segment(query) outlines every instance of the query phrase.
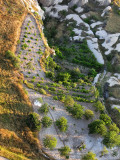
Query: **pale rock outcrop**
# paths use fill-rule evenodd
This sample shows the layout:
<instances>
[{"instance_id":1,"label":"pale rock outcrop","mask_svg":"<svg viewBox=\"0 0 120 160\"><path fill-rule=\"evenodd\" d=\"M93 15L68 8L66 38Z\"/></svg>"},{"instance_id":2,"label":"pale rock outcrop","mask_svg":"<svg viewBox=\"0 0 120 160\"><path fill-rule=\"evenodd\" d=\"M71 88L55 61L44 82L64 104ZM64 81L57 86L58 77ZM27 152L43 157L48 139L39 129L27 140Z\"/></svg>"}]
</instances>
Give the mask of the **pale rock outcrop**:
<instances>
[{"instance_id":1,"label":"pale rock outcrop","mask_svg":"<svg viewBox=\"0 0 120 160\"><path fill-rule=\"evenodd\" d=\"M101 6L108 6L111 2L111 0L95 0L100 3Z\"/></svg>"},{"instance_id":2,"label":"pale rock outcrop","mask_svg":"<svg viewBox=\"0 0 120 160\"><path fill-rule=\"evenodd\" d=\"M105 14L112 10L111 6L109 6L104 9L102 15L101 13L101 17L104 17Z\"/></svg>"},{"instance_id":3,"label":"pale rock outcrop","mask_svg":"<svg viewBox=\"0 0 120 160\"><path fill-rule=\"evenodd\" d=\"M41 19L44 18L44 12L39 5L37 0L22 0L20 1L24 4L23 5L27 7L29 11L30 10L32 13L37 12L41 17Z\"/></svg>"},{"instance_id":4,"label":"pale rock outcrop","mask_svg":"<svg viewBox=\"0 0 120 160\"><path fill-rule=\"evenodd\" d=\"M57 4L62 2L64 0L37 0L45 7L46 7Z\"/></svg>"},{"instance_id":5,"label":"pale rock outcrop","mask_svg":"<svg viewBox=\"0 0 120 160\"><path fill-rule=\"evenodd\" d=\"M77 5L79 7L84 5L84 4L88 3L88 0L73 0L67 5L70 7L74 7L72 6Z\"/></svg>"}]
</instances>

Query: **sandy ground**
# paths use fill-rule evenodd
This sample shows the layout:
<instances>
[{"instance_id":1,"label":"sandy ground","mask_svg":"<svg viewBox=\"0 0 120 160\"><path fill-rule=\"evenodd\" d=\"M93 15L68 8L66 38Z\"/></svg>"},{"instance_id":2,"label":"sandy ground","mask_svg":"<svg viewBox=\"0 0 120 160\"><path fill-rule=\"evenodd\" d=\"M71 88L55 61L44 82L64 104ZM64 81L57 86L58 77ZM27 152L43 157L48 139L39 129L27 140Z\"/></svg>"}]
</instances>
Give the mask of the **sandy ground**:
<instances>
[{"instance_id":1,"label":"sandy ground","mask_svg":"<svg viewBox=\"0 0 120 160\"><path fill-rule=\"evenodd\" d=\"M79 160L83 154L87 153L88 151L92 151L96 154L98 159L101 160L117 160L118 157L120 157L119 152L117 157L113 157L111 156L112 152L113 151L109 150L110 151L108 155L103 157L100 157L101 152L103 149L102 139L100 136L94 135L89 135L88 132L88 124L93 120L87 120L83 119L79 120L74 119L68 112L66 112L65 108L61 102L53 100L52 97L48 97L41 94L31 89L29 89L25 87L28 92L29 97L33 105L33 108L36 113L38 113L39 106L34 104L34 103L38 98L42 97L44 102L48 103L50 106L54 106L55 110L54 111L51 107L48 114L48 115L53 121L53 122L52 126L46 129L42 128L39 134L40 141L42 142L46 134L48 134L52 135L57 138L57 143L58 141L56 148L51 151L47 149L43 148L47 153L51 155L58 160L63 160L66 158L61 157L58 151L58 148L63 147L61 146L68 145L72 150L69 160ZM20 54L20 58L22 62L21 65L21 71L24 75L25 77L28 76L31 78L36 75L37 79L44 78L46 77L44 73L41 69L40 65L38 61L41 57L42 56L35 52L38 52L40 48L42 52L43 51L45 50L43 42L40 37L40 34L34 19L32 16L28 15L25 20L23 24L22 30L20 38L20 41L22 41L26 31L25 27L27 27L28 21L31 21L29 26L27 32L30 32L30 36L28 33L27 36L29 37L25 38L25 43L29 44L28 45L28 46L25 50L21 50L21 44L18 45L16 54L19 55L20 51L22 51L22 54ZM68 129L66 133L61 133L55 125L54 123L56 119L57 119L62 116L64 116L68 121ZM86 145L86 149L79 151L78 148L81 144L83 141ZM93 107L92 106L88 104L90 103L84 104L86 103L80 103L84 105L85 109ZM27 67L27 63L28 63L31 61L33 68L29 69ZM96 113L94 119L95 119L99 118L97 114ZM40 114L40 118L42 118L43 114ZM26 41L30 40L31 42L29 43ZM112 149L115 150L119 150L116 148ZM29 38L33 36L33 39ZM34 39L38 39L37 41ZM27 59L23 58L26 57ZM30 72L30 74L27 73Z\"/></svg>"}]
</instances>

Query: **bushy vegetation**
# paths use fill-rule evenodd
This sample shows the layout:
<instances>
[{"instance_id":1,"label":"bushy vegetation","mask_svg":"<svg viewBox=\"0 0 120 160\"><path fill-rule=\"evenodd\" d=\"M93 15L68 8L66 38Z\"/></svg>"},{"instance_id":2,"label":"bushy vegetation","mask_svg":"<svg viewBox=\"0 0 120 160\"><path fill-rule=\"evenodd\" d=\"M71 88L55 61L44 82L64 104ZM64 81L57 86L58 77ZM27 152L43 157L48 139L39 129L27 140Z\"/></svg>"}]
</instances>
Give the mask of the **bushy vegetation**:
<instances>
[{"instance_id":1,"label":"bushy vegetation","mask_svg":"<svg viewBox=\"0 0 120 160\"><path fill-rule=\"evenodd\" d=\"M93 111L88 109L89 110L85 110L85 114L84 112L85 117L87 120L93 118L94 116L94 112Z\"/></svg>"},{"instance_id":2,"label":"bushy vegetation","mask_svg":"<svg viewBox=\"0 0 120 160\"><path fill-rule=\"evenodd\" d=\"M37 110L41 113L45 113L46 115L49 111L49 107L47 103L44 104Z\"/></svg>"},{"instance_id":3,"label":"bushy vegetation","mask_svg":"<svg viewBox=\"0 0 120 160\"><path fill-rule=\"evenodd\" d=\"M108 131L104 138L103 143L105 145L110 148L117 146L119 146L120 144L120 135L119 135L114 131L110 131L109 133Z\"/></svg>"},{"instance_id":4,"label":"bushy vegetation","mask_svg":"<svg viewBox=\"0 0 120 160\"><path fill-rule=\"evenodd\" d=\"M43 117L41 122L42 122L43 127L47 127L46 128L51 126L52 124L52 119L50 117L46 116Z\"/></svg>"},{"instance_id":5,"label":"bushy vegetation","mask_svg":"<svg viewBox=\"0 0 120 160\"><path fill-rule=\"evenodd\" d=\"M39 131L41 127L41 123L39 119L39 115L36 113L33 113L29 114L26 120L26 123L31 130L35 131Z\"/></svg>"},{"instance_id":6,"label":"bushy vegetation","mask_svg":"<svg viewBox=\"0 0 120 160\"><path fill-rule=\"evenodd\" d=\"M83 111L84 107L79 104L75 103L73 107L68 106L67 109L73 116L74 117L77 119L81 119L84 114L84 109Z\"/></svg>"},{"instance_id":7,"label":"bushy vegetation","mask_svg":"<svg viewBox=\"0 0 120 160\"><path fill-rule=\"evenodd\" d=\"M59 118L57 121L56 119L56 124L60 131L62 132L66 132L66 131L68 127L67 123L67 119L64 117Z\"/></svg>"},{"instance_id":8,"label":"bushy vegetation","mask_svg":"<svg viewBox=\"0 0 120 160\"><path fill-rule=\"evenodd\" d=\"M65 147L61 147L59 150L61 155L67 157L65 156L69 156L69 155L71 151L72 150L68 147L70 146L63 146Z\"/></svg>"},{"instance_id":9,"label":"bushy vegetation","mask_svg":"<svg viewBox=\"0 0 120 160\"><path fill-rule=\"evenodd\" d=\"M67 106L72 107L74 104L75 103L73 99L69 94L65 99L64 103L66 107Z\"/></svg>"},{"instance_id":10,"label":"bushy vegetation","mask_svg":"<svg viewBox=\"0 0 120 160\"><path fill-rule=\"evenodd\" d=\"M47 136L43 139L43 143L45 147L50 149L51 150L55 148L57 144L57 139L54 137L50 135L45 135Z\"/></svg>"},{"instance_id":11,"label":"bushy vegetation","mask_svg":"<svg viewBox=\"0 0 120 160\"><path fill-rule=\"evenodd\" d=\"M96 158L96 154L93 153L93 152L89 152L81 158L83 159L81 160L99 160Z\"/></svg>"},{"instance_id":12,"label":"bushy vegetation","mask_svg":"<svg viewBox=\"0 0 120 160\"><path fill-rule=\"evenodd\" d=\"M98 111L102 112L106 109L105 108L101 102L99 101L98 101L92 106L94 106L96 111Z\"/></svg>"},{"instance_id":13,"label":"bushy vegetation","mask_svg":"<svg viewBox=\"0 0 120 160\"><path fill-rule=\"evenodd\" d=\"M106 123L105 124L109 126L111 123L111 118L106 114L101 114L100 116L100 120L102 120Z\"/></svg>"},{"instance_id":14,"label":"bushy vegetation","mask_svg":"<svg viewBox=\"0 0 120 160\"><path fill-rule=\"evenodd\" d=\"M107 129L105 125L105 122L101 120L96 120L92 122L88 125L90 135L91 134L96 133L102 135L102 136L106 135L107 131Z\"/></svg>"}]
</instances>

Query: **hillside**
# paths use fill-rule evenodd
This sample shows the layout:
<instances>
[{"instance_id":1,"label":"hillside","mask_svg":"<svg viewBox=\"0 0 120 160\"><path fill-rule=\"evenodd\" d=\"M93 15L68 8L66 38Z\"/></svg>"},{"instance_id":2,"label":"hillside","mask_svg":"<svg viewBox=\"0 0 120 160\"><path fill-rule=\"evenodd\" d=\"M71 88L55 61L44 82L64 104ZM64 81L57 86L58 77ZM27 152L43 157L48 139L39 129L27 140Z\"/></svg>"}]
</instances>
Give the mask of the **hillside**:
<instances>
[{"instance_id":1,"label":"hillside","mask_svg":"<svg viewBox=\"0 0 120 160\"><path fill-rule=\"evenodd\" d=\"M46 1L46 0L33 1L29 0L5 0L0 2L0 64L0 130L0 158L4 157L10 160L40 160L51 159L62 160L66 159L75 160L96 160L116 160L120 159L120 134L119 130L120 124L120 49L120 35L119 31L120 27L120 14L118 1L112 2L108 0L85 1L79 0L74 1L66 0L61 1L53 0Z\"/></svg>"}]
</instances>

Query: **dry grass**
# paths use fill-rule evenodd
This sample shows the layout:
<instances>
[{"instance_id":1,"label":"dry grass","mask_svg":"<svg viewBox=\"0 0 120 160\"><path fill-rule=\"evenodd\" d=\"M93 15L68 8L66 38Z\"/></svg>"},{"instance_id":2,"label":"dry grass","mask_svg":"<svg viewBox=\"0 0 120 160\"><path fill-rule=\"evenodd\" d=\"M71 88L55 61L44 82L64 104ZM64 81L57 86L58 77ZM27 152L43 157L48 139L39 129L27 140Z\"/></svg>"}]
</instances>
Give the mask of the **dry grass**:
<instances>
[{"instance_id":1,"label":"dry grass","mask_svg":"<svg viewBox=\"0 0 120 160\"><path fill-rule=\"evenodd\" d=\"M23 75L19 73L16 69L12 67L11 63L12 62L7 60L5 55L7 50L10 50L15 53L17 41L19 38L20 32L20 28L25 17L27 13L27 11L19 0L0 0L0 155L5 157L11 160L22 160L33 159L37 160L44 159L39 152L40 148L39 142L37 138L36 139L37 135L36 133L32 133L26 125L25 120L27 115L31 112L32 112L32 107L28 97L25 92L21 84L21 83L23 79Z\"/></svg>"},{"instance_id":2,"label":"dry grass","mask_svg":"<svg viewBox=\"0 0 120 160\"><path fill-rule=\"evenodd\" d=\"M112 12L110 12L108 17L107 24L105 28L106 31L113 33L119 32L120 30L120 16L117 12L116 14L116 8L114 5Z\"/></svg>"}]
</instances>

